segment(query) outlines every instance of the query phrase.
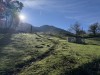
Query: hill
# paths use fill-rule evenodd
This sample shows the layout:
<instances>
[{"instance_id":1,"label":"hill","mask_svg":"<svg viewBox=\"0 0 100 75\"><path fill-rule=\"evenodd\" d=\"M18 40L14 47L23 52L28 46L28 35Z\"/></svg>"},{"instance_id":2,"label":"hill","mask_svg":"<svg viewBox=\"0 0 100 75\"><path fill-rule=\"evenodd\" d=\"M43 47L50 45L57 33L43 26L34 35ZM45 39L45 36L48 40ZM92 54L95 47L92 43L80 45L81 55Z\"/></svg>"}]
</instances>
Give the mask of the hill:
<instances>
[{"instance_id":1,"label":"hill","mask_svg":"<svg viewBox=\"0 0 100 75\"><path fill-rule=\"evenodd\" d=\"M67 41L60 38L54 37L55 36L49 37L48 35L38 34L37 33L33 34L19 33L21 34L0 34L0 75L37 75L100 75L100 65L99 67L100 61L100 45L93 45L88 42L87 41L87 45L84 45L72 43L67 42ZM93 40L96 42L97 42L97 40ZM99 39L98 42L100 43Z\"/></svg>"},{"instance_id":2,"label":"hill","mask_svg":"<svg viewBox=\"0 0 100 75\"><path fill-rule=\"evenodd\" d=\"M75 34L72 34L72 33L62 29L52 26L48 25L44 25L39 27L32 26L31 24L26 23L22 23L17 27L17 31L20 32L31 33L35 32L36 33L42 33L46 34L53 35L61 37L69 36L73 36Z\"/></svg>"}]
</instances>

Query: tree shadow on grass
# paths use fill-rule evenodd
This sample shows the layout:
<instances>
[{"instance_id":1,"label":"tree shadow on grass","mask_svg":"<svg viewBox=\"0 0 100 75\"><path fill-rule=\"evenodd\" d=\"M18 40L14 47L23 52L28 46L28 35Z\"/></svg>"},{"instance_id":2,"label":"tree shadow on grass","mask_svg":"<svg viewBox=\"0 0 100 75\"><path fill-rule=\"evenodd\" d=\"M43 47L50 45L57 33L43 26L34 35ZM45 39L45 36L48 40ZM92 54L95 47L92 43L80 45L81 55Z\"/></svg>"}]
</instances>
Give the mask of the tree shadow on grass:
<instances>
[{"instance_id":1,"label":"tree shadow on grass","mask_svg":"<svg viewBox=\"0 0 100 75\"><path fill-rule=\"evenodd\" d=\"M2 38L0 40L0 52L2 52L3 48L8 45L12 42L11 38L12 34L2 34Z\"/></svg>"},{"instance_id":2,"label":"tree shadow on grass","mask_svg":"<svg viewBox=\"0 0 100 75\"><path fill-rule=\"evenodd\" d=\"M78 67L78 68L72 70L68 73L64 74L67 75L100 75L100 59L96 59L91 62Z\"/></svg>"},{"instance_id":3,"label":"tree shadow on grass","mask_svg":"<svg viewBox=\"0 0 100 75\"><path fill-rule=\"evenodd\" d=\"M9 44L10 42L11 44L11 38L12 34L3 34L3 38L0 39L0 46L4 47L5 46Z\"/></svg>"},{"instance_id":4,"label":"tree shadow on grass","mask_svg":"<svg viewBox=\"0 0 100 75\"><path fill-rule=\"evenodd\" d=\"M6 53L2 53L4 49L4 47L5 47L11 43L12 42L11 39L12 34L2 34L2 38L0 40L0 58L3 58L1 57L8 55ZM1 70L3 69L0 69L0 75L9 75L6 73L10 71L7 69L3 70L5 69Z\"/></svg>"}]
</instances>

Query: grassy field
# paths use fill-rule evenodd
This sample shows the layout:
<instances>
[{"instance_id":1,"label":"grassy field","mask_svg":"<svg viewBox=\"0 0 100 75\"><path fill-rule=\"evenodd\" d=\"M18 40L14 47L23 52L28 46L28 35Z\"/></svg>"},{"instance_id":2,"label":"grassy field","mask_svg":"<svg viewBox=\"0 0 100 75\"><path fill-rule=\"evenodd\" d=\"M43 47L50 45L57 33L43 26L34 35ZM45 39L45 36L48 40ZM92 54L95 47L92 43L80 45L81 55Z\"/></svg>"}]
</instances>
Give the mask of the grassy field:
<instances>
[{"instance_id":1,"label":"grassy field","mask_svg":"<svg viewBox=\"0 0 100 75\"><path fill-rule=\"evenodd\" d=\"M89 46L89 44L92 45L96 45L100 46L100 37L96 38L90 38L86 39L86 42Z\"/></svg>"},{"instance_id":2,"label":"grassy field","mask_svg":"<svg viewBox=\"0 0 100 75\"><path fill-rule=\"evenodd\" d=\"M35 34L31 35L32 34L15 34L9 35L11 34L5 34L7 35L2 35L2 37L0 39L0 75L3 75L12 74L13 72L18 70L24 66L25 66L25 64L29 63L32 59L35 60L35 58L36 58L41 55L48 51L51 46L53 45L52 42L46 39L41 38Z\"/></svg>"},{"instance_id":3,"label":"grassy field","mask_svg":"<svg viewBox=\"0 0 100 75\"><path fill-rule=\"evenodd\" d=\"M7 34L5 35L1 34L0 37L0 75L100 75L100 38L96 39L86 39L86 43L85 45L72 43L68 43L67 40L65 40L55 37L51 37L46 35L30 34Z\"/></svg>"}]
</instances>

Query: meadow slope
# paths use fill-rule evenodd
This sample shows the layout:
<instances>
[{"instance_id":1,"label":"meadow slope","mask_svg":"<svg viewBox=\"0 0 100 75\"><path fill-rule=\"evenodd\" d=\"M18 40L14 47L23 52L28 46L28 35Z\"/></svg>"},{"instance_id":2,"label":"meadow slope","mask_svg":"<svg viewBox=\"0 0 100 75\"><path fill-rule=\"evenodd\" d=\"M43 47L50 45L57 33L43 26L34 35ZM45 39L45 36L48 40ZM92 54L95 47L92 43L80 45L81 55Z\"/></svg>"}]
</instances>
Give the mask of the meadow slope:
<instances>
[{"instance_id":1,"label":"meadow slope","mask_svg":"<svg viewBox=\"0 0 100 75\"><path fill-rule=\"evenodd\" d=\"M67 40L65 40L55 37L51 37L46 35L34 34L5 34L7 35L1 34L0 37L0 75L100 75L100 40L89 39L85 40L87 41L85 45L82 44L68 43ZM95 41L96 44L90 43L94 41Z\"/></svg>"}]
</instances>

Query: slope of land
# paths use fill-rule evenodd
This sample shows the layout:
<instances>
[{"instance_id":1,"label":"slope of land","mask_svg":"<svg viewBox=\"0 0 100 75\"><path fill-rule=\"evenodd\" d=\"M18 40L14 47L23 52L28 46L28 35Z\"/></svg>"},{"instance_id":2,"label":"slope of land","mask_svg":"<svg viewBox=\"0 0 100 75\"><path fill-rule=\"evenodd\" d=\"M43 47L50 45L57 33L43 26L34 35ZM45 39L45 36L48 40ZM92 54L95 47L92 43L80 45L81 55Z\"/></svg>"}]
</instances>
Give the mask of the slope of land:
<instances>
[{"instance_id":1,"label":"slope of land","mask_svg":"<svg viewBox=\"0 0 100 75\"><path fill-rule=\"evenodd\" d=\"M57 42L57 46L56 44L55 49L51 55L40 61L38 61L23 69L19 74L20 75L100 75L100 65L99 67L100 61L100 46L92 45L84 45L69 43L65 40L58 39L60 40L58 41Z\"/></svg>"},{"instance_id":2,"label":"slope of land","mask_svg":"<svg viewBox=\"0 0 100 75\"><path fill-rule=\"evenodd\" d=\"M9 34L2 35L4 34L0 35L0 75L3 75L12 74L12 73L17 71L21 69L19 68L23 68L26 64L31 63L32 60L36 60L36 58L42 55L47 52L48 52L48 51L53 45L54 44L50 41L46 39L44 39L39 36L35 34L12 34L13 35Z\"/></svg>"},{"instance_id":3,"label":"slope of land","mask_svg":"<svg viewBox=\"0 0 100 75\"><path fill-rule=\"evenodd\" d=\"M100 75L100 38L97 39L99 40L91 39L86 39L86 45L72 43L68 43L67 40L64 40L56 37L52 37L47 35L33 34L0 34L0 75ZM91 41L95 41L96 44L92 44Z\"/></svg>"},{"instance_id":4,"label":"slope of land","mask_svg":"<svg viewBox=\"0 0 100 75\"><path fill-rule=\"evenodd\" d=\"M22 23L17 27L17 31L20 32L25 32L29 33L32 32L30 33L37 32L41 32L47 34L49 34L61 37L62 36L63 37L68 36L72 36L75 35L70 32L65 30L64 30L60 28L58 28L54 26L49 25L45 25L38 27L33 26L30 24L26 23Z\"/></svg>"}]
</instances>

